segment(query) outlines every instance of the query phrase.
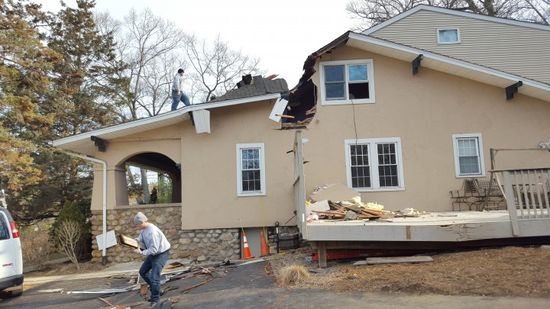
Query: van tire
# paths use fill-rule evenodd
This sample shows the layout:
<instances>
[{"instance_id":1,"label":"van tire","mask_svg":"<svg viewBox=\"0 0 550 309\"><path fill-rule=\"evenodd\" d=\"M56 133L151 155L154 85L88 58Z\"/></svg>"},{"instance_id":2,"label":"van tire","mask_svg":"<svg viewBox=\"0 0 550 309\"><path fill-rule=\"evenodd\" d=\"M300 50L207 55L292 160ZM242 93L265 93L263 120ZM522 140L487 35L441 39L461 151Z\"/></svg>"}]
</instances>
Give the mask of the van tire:
<instances>
[{"instance_id":1,"label":"van tire","mask_svg":"<svg viewBox=\"0 0 550 309\"><path fill-rule=\"evenodd\" d=\"M0 299L6 299L10 298L17 297L21 296L23 293L23 287L21 284L21 286L14 288L10 288L10 290L8 291L0 291Z\"/></svg>"}]
</instances>

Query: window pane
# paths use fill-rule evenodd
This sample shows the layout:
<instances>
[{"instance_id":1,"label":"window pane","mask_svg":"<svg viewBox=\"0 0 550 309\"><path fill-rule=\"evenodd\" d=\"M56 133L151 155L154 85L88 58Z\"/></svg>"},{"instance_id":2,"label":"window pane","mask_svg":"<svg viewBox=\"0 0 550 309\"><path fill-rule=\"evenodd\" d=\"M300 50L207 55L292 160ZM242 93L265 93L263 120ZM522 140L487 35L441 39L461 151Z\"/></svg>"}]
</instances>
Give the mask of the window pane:
<instances>
[{"instance_id":1,"label":"window pane","mask_svg":"<svg viewBox=\"0 0 550 309\"><path fill-rule=\"evenodd\" d=\"M368 144L350 145L351 165L351 177L352 187L357 188L362 188L371 187L370 170L368 152Z\"/></svg>"},{"instance_id":2,"label":"window pane","mask_svg":"<svg viewBox=\"0 0 550 309\"><path fill-rule=\"evenodd\" d=\"M369 85L368 81L363 83L350 83L348 86L349 98L352 99L366 99L370 98L369 89Z\"/></svg>"},{"instance_id":3,"label":"window pane","mask_svg":"<svg viewBox=\"0 0 550 309\"><path fill-rule=\"evenodd\" d=\"M10 239L10 231L7 224L4 219L2 214L0 214L0 240Z\"/></svg>"},{"instance_id":4,"label":"window pane","mask_svg":"<svg viewBox=\"0 0 550 309\"><path fill-rule=\"evenodd\" d=\"M344 65L338 65L334 66L324 66L325 74L325 82L341 82L345 81L344 76Z\"/></svg>"},{"instance_id":5,"label":"window pane","mask_svg":"<svg viewBox=\"0 0 550 309\"><path fill-rule=\"evenodd\" d=\"M460 173L463 174L480 174L481 172L480 173L479 161L477 156L473 157L459 157L459 161Z\"/></svg>"},{"instance_id":6,"label":"window pane","mask_svg":"<svg viewBox=\"0 0 550 309\"><path fill-rule=\"evenodd\" d=\"M343 83L327 83L325 84L326 92L326 98L327 100L334 99L345 99L345 94L344 89L345 83L341 82Z\"/></svg>"},{"instance_id":7,"label":"window pane","mask_svg":"<svg viewBox=\"0 0 550 309\"><path fill-rule=\"evenodd\" d=\"M439 30L438 35L439 33L439 42L442 43L447 43L458 42L458 30L456 29L446 29L442 30Z\"/></svg>"},{"instance_id":8,"label":"window pane","mask_svg":"<svg viewBox=\"0 0 550 309\"><path fill-rule=\"evenodd\" d=\"M461 175L468 174L480 174L481 170L479 148L479 141L477 137L471 137L466 138L459 138L457 141L458 149L459 171Z\"/></svg>"},{"instance_id":9,"label":"window pane","mask_svg":"<svg viewBox=\"0 0 550 309\"><path fill-rule=\"evenodd\" d=\"M377 144L378 158L378 165L379 179L380 187L395 187L399 186L398 173L398 167L396 157L396 147L394 143L387 143L385 144Z\"/></svg>"},{"instance_id":10,"label":"window pane","mask_svg":"<svg viewBox=\"0 0 550 309\"><path fill-rule=\"evenodd\" d=\"M245 149L241 149L241 187L243 192L252 192L261 191L261 181L260 158L260 148L247 148Z\"/></svg>"},{"instance_id":11,"label":"window pane","mask_svg":"<svg viewBox=\"0 0 550 309\"><path fill-rule=\"evenodd\" d=\"M356 65L348 65L348 75L349 81L364 81L368 80L367 65L365 64L360 64Z\"/></svg>"},{"instance_id":12,"label":"window pane","mask_svg":"<svg viewBox=\"0 0 550 309\"><path fill-rule=\"evenodd\" d=\"M478 147L477 138L470 138L466 139L460 139L458 140L459 156L477 156L478 154Z\"/></svg>"}]
</instances>

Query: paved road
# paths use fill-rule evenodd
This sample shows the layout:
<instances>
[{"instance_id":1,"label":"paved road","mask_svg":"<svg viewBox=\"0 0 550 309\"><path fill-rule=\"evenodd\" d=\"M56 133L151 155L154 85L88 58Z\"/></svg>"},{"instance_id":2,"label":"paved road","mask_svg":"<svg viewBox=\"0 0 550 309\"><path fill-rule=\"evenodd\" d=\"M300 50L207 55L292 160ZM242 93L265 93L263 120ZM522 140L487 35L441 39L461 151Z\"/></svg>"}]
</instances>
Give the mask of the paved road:
<instances>
[{"instance_id":1,"label":"paved road","mask_svg":"<svg viewBox=\"0 0 550 309\"><path fill-rule=\"evenodd\" d=\"M186 294L180 293L183 289L205 281L205 277L174 281L166 285L177 289L166 293L163 298L171 297L178 300L174 308L292 308L424 308L443 308L447 309L462 308L512 308L545 309L550 308L550 299L538 299L522 298L425 295L356 293L335 293L319 290L289 290L277 288L272 279L264 273L264 262L230 269L225 276L213 280L206 284L191 290ZM82 296L61 294L41 294L36 291L42 289L62 288L76 290L103 287L121 286L127 284L124 280L98 279L82 280L48 283L27 291L22 297L0 302L0 308L47 308L64 309L75 308L82 309L103 307L103 303L97 299L97 295ZM104 298L116 304L127 304L142 300L134 291ZM143 306L134 308L146 308Z\"/></svg>"}]
</instances>

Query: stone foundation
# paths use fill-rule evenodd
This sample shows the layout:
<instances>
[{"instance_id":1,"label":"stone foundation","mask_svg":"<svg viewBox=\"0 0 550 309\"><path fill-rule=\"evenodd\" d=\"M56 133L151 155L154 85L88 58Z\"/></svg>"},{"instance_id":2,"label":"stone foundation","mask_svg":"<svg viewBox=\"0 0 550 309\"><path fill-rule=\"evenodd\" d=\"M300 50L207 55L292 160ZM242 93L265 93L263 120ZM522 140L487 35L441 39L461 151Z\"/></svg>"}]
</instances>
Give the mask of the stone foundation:
<instances>
[{"instance_id":1,"label":"stone foundation","mask_svg":"<svg viewBox=\"0 0 550 309\"><path fill-rule=\"evenodd\" d=\"M170 258L175 259L181 258L190 263L220 262L226 259L240 259L240 240L239 229L215 229L181 230L181 206L149 205L146 206L121 207L116 209L108 209L107 214L107 231L114 230L117 235L122 234L135 238L140 232L134 227L133 218L138 211L143 212L149 220L162 230L171 244L171 254ZM118 245L107 249L107 261L118 263L143 260L130 247ZM92 243L92 261L101 262L101 253L98 249L95 236L102 233L102 211L92 211L92 232L94 241Z\"/></svg>"}]
</instances>

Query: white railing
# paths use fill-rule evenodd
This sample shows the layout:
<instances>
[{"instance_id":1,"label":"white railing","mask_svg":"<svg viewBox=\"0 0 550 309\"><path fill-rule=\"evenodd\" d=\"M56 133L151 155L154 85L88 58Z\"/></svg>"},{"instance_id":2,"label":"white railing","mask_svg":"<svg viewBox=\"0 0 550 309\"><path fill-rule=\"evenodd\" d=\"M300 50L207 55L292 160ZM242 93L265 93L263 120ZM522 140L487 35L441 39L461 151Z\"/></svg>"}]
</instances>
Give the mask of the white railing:
<instances>
[{"instance_id":1,"label":"white railing","mask_svg":"<svg viewBox=\"0 0 550 309\"><path fill-rule=\"evenodd\" d=\"M493 171L497 176L497 180L502 187L505 195L508 210L511 218L514 235L519 235L519 228L517 222L518 220L537 219L550 219L550 168L532 168L528 169L519 169L499 170Z\"/></svg>"}]
</instances>

